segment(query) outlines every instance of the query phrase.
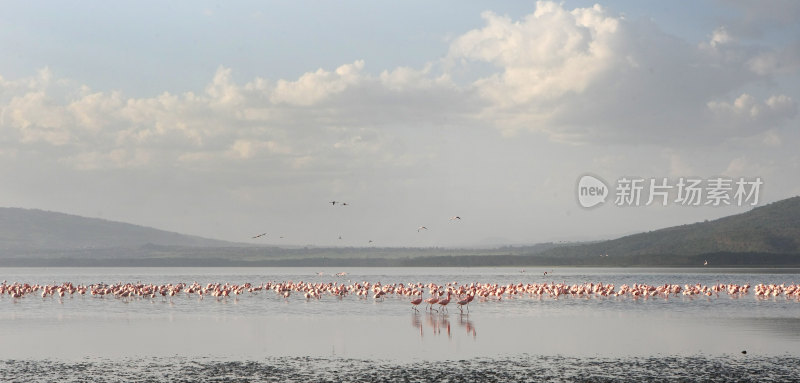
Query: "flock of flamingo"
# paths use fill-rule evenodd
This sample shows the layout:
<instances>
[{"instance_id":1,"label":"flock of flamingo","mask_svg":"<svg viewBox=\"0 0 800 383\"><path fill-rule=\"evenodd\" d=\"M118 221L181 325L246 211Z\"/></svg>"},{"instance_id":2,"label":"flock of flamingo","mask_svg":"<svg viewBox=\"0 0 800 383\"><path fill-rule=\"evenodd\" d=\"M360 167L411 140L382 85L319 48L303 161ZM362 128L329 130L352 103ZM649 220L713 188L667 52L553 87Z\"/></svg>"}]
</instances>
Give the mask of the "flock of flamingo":
<instances>
[{"instance_id":1,"label":"flock of flamingo","mask_svg":"<svg viewBox=\"0 0 800 383\"><path fill-rule=\"evenodd\" d=\"M154 284L131 283L76 285L70 282L45 285L3 281L0 285L0 297L7 294L15 299L37 294L43 298L73 296L111 297L125 299L171 299L176 296L192 296L202 299L207 296L222 299L247 294L251 295L271 291L287 301L294 292L307 300L315 300L328 296L340 298L353 295L361 299L372 299L382 301L388 296L402 297L408 300L413 310L418 311L417 307L425 303L425 310L446 312L451 301L463 312L474 299L481 301L498 300L527 297L547 297L557 299L561 297L629 297L634 299L656 297L699 296L714 297L724 294L733 297L749 296L751 284L716 284L709 286L698 284L681 286L676 284L650 285L635 283L631 285L624 284L617 288L614 284L592 283L575 284L555 283L521 283L513 284L479 283L459 284L452 282L441 285L433 283L399 283L383 284L379 282L357 282L348 284L333 282L322 283L302 282L268 282L257 285L250 284L210 283L203 285L198 283ZM800 284L758 284L752 287L756 298L780 297L800 301Z\"/></svg>"}]
</instances>

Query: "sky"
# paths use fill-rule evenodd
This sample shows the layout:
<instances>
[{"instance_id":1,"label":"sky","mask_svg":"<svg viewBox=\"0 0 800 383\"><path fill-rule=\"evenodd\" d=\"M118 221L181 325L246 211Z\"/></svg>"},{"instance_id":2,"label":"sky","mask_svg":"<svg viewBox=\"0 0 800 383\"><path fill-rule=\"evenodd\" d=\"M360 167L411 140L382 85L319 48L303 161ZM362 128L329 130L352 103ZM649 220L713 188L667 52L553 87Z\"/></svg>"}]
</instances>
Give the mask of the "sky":
<instances>
[{"instance_id":1,"label":"sky","mask_svg":"<svg viewBox=\"0 0 800 383\"><path fill-rule=\"evenodd\" d=\"M722 217L800 194L800 119L800 1L632 1L495 2L275 1L3 2L0 20L0 206L40 209L124 222L229 241L286 246L383 246L428 247L514 245L553 241L596 240ZM599 179L609 195L597 206L586 208L579 201L579 181L585 174ZM680 203L680 180L701 180L698 205ZM650 181L667 186L668 196L647 205ZM624 193L634 178L645 186L638 205ZM757 194L741 203L734 198L738 180ZM716 206L708 196L715 193L731 197Z\"/></svg>"}]
</instances>

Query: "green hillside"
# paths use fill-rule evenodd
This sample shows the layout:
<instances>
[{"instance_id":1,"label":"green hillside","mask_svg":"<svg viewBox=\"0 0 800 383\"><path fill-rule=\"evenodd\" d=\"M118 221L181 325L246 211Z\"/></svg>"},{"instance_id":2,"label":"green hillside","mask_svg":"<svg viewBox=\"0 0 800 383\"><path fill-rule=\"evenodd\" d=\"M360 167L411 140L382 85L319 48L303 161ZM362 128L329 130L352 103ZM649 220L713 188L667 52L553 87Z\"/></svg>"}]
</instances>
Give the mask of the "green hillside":
<instances>
[{"instance_id":1,"label":"green hillside","mask_svg":"<svg viewBox=\"0 0 800 383\"><path fill-rule=\"evenodd\" d=\"M542 253L548 256L581 257L595 256L607 254L615 256L660 255L686 256L719 253L750 253L793 254L800 253L800 197L794 197L752 209L748 212L711 221L682 225L601 242L553 249Z\"/></svg>"}]
</instances>

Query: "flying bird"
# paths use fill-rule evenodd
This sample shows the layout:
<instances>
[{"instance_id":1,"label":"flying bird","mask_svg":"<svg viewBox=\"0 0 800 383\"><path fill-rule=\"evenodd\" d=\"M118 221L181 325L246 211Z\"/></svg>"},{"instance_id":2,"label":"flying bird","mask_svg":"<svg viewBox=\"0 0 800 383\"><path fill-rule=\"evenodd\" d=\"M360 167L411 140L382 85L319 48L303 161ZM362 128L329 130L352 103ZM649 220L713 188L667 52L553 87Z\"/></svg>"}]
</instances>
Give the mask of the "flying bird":
<instances>
[{"instance_id":1,"label":"flying bird","mask_svg":"<svg viewBox=\"0 0 800 383\"><path fill-rule=\"evenodd\" d=\"M428 230L428 228L424 226L420 226L417 230L419 233L419 231L425 229L423 230Z\"/></svg>"},{"instance_id":2,"label":"flying bird","mask_svg":"<svg viewBox=\"0 0 800 383\"><path fill-rule=\"evenodd\" d=\"M259 234L255 236L252 237L252 239L260 238L261 237L267 235L267 233L262 233L260 234Z\"/></svg>"},{"instance_id":3,"label":"flying bird","mask_svg":"<svg viewBox=\"0 0 800 383\"><path fill-rule=\"evenodd\" d=\"M334 200L335 201L333 201L328 202L335 206L338 202Z\"/></svg>"},{"instance_id":4,"label":"flying bird","mask_svg":"<svg viewBox=\"0 0 800 383\"><path fill-rule=\"evenodd\" d=\"M459 216L455 216L450 218L451 222L453 220L461 220L461 217Z\"/></svg>"}]
</instances>

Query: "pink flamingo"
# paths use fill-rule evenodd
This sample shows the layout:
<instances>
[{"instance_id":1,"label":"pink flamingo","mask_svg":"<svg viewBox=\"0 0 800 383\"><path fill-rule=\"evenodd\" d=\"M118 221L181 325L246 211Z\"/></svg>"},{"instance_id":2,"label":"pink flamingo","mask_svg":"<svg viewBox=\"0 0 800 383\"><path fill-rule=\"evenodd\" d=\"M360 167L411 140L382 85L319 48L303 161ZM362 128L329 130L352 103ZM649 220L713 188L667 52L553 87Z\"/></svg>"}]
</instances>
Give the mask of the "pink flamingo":
<instances>
[{"instance_id":1,"label":"pink flamingo","mask_svg":"<svg viewBox=\"0 0 800 383\"><path fill-rule=\"evenodd\" d=\"M448 303L449 305L451 294L448 290L447 297L444 299L442 299L438 301L438 303L442 309L442 312L447 312L446 307Z\"/></svg>"},{"instance_id":2,"label":"pink flamingo","mask_svg":"<svg viewBox=\"0 0 800 383\"><path fill-rule=\"evenodd\" d=\"M463 307L466 307L468 312L469 312L468 304L470 303L471 299L470 300L470 295L468 295L463 299L457 301L457 302L459 309L463 314Z\"/></svg>"},{"instance_id":3,"label":"pink flamingo","mask_svg":"<svg viewBox=\"0 0 800 383\"><path fill-rule=\"evenodd\" d=\"M428 308L425 309L428 310L426 309L434 310L433 307L433 305L439 302L439 299L438 294L433 296L432 297L425 300L425 301L428 305Z\"/></svg>"},{"instance_id":4,"label":"pink flamingo","mask_svg":"<svg viewBox=\"0 0 800 383\"><path fill-rule=\"evenodd\" d=\"M412 307L413 310L418 312L416 306L418 306L423 300L422 296L419 296L419 297L415 299L410 302L413 306Z\"/></svg>"}]
</instances>

